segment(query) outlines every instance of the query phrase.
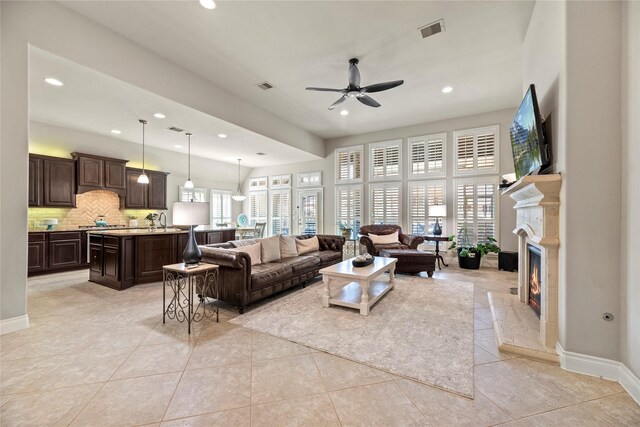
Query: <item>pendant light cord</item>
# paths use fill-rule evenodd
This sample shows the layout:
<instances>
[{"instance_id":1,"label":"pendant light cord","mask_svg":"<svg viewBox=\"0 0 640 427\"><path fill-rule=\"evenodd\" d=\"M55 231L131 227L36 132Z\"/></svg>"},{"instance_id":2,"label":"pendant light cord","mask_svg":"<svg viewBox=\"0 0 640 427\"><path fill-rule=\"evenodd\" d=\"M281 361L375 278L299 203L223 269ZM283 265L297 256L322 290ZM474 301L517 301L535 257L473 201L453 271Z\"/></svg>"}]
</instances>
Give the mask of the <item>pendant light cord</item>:
<instances>
[{"instance_id":1,"label":"pendant light cord","mask_svg":"<svg viewBox=\"0 0 640 427\"><path fill-rule=\"evenodd\" d=\"M190 182L190 152L191 138L191 134L189 133L187 134L188 138L188 179Z\"/></svg>"},{"instance_id":2,"label":"pendant light cord","mask_svg":"<svg viewBox=\"0 0 640 427\"><path fill-rule=\"evenodd\" d=\"M145 174L145 126L147 123L147 121L141 119L140 122L143 126L142 132L143 150L143 174Z\"/></svg>"}]
</instances>

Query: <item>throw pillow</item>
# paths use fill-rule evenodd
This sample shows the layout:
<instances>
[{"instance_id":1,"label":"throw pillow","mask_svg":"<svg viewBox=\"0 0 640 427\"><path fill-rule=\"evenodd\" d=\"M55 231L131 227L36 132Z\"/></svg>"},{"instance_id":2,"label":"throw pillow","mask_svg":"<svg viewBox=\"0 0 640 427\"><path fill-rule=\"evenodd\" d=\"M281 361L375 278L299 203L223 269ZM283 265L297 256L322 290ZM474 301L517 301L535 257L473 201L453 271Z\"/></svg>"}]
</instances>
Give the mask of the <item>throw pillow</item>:
<instances>
[{"instance_id":1,"label":"throw pillow","mask_svg":"<svg viewBox=\"0 0 640 427\"><path fill-rule=\"evenodd\" d=\"M257 240L253 239L243 239L241 240L235 240L228 242L236 248L244 246L253 245L257 243Z\"/></svg>"},{"instance_id":2,"label":"throw pillow","mask_svg":"<svg viewBox=\"0 0 640 427\"><path fill-rule=\"evenodd\" d=\"M391 234L385 235L368 234L369 237L373 243L374 244L384 244L399 243L399 232L397 231Z\"/></svg>"},{"instance_id":3,"label":"throw pillow","mask_svg":"<svg viewBox=\"0 0 640 427\"><path fill-rule=\"evenodd\" d=\"M236 252L244 252L248 254L251 260L251 266L263 263L261 262L261 242L254 243L256 244L242 246L237 248L229 249L228 250Z\"/></svg>"},{"instance_id":4,"label":"throw pillow","mask_svg":"<svg viewBox=\"0 0 640 427\"><path fill-rule=\"evenodd\" d=\"M317 235L307 239L296 239L297 251L299 255L319 250L319 241Z\"/></svg>"},{"instance_id":5,"label":"throw pillow","mask_svg":"<svg viewBox=\"0 0 640 427\"><path fill-rule=\"evenodd\" d=\"M295 237L291 236L284 236L280 235L279 239L281 258L294 257L298 255Z\"/></svg>"},{"instance_id":6,"label":"throw pillow","mask_svg":"<svg viewBox=\"0 0 640 427\"><path fill-rule=\"evenodd\" d=\"M269 263L269 262L281 259L280 247L280 243L279 236L275 236L267 238L259 239L261 245L261 258L263 263Z\"/></svg>"}]
</instances>

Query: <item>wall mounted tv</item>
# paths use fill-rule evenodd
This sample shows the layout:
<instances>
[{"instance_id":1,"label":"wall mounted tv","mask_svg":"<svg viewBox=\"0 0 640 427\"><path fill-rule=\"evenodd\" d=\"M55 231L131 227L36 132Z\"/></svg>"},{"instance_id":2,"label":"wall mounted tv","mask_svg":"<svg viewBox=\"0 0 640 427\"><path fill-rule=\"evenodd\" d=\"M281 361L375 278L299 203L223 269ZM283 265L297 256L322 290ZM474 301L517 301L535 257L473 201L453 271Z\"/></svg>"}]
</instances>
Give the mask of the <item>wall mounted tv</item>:
<instances>
[{"instance_id":1,"label":"wall mounted tv","mask_svg":"<svg viewBox=\"0 0 640 427\"><path fill-rule=\"evenodd\" d=\"M543 173L551 163L551 153L550 146L545 137L545 131L536 97L535 86L531 84L514 118L514 120L510 128L510 137L515 171L517 179L530 174Z\"/></svg>"}]
</instances>

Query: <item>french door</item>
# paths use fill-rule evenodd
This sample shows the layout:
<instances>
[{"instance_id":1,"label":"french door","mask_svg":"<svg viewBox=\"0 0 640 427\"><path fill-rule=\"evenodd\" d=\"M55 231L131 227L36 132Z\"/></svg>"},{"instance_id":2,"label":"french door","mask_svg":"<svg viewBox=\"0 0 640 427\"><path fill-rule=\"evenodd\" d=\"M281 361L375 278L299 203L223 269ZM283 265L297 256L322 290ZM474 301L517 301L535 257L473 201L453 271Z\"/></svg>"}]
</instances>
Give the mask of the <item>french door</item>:
<instances>
[{"instance_id":1,"label":"french door","mask_svg":"<svg viewBox=\"0 0 640 427\"><path fill-rule=\"evenodd\" d=\"M303 190L298 190L298 200L296 213L297 215L297 234L321 234L323 230L322 212L323 208L323 189L307 189Z\"/></svg>"}]
</instances>

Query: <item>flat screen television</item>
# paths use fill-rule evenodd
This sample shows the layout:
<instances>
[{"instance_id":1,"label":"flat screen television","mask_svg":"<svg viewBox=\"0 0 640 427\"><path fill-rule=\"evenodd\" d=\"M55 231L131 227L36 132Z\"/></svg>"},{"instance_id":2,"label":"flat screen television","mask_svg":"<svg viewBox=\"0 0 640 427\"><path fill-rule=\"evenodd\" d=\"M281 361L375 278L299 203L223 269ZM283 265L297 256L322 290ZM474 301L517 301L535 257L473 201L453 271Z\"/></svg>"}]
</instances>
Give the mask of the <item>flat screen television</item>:
<instances>
[{"instance_id":1,"label":"flat screen television","mask_svg":"<svg viewBox=\"0 0 640 427\"><path fill-rule=\"evenodd\" d=\"M551 163L551 151L548 143L545 139L544 129L538 106L534 84L531 84L515 116L512 124L510 128L510 137L515 171L517 180L526 175L540 173L546 169Z\"/></svg>"}]
</instances>

